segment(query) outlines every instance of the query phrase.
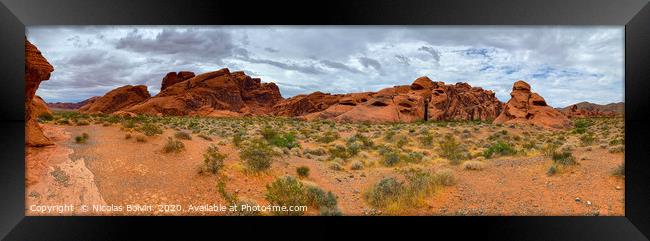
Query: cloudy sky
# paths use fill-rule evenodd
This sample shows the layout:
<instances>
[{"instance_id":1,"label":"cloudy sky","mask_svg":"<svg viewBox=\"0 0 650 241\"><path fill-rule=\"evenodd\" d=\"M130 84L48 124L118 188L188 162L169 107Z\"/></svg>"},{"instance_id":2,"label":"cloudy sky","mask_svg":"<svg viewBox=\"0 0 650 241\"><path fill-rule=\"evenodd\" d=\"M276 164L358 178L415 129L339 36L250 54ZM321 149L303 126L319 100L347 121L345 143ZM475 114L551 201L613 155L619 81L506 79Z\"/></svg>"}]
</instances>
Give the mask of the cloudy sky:
<instances>
[{"instance_id":1,"label":"cloudy sky","mask_svg":"<svg viewBox=\"0 0 650 241\"><path fill-rule=\"evenodd\" d=\"M525 80L553 106L560 107L583 101L602 104L623 101L624 59L623 27L595 26L560 27L550 26L509 27L501 26L420 26L416 27L396 26L304 26L202 26L198 27L186 26L41 26L28 28L28 39L36 45L55 68L50 80L42 83L37 93L48 102L77 102L127 84L145 84L153 95L159 92L162 79L167 72L185 70L201 73L226 67L232 70L244 70L248 75L261 78L263 82L276 82L284 98L316 91L335 93L374 91L387 87L409 84L419 76L427 76L434 80L448 83L463 82L495 91L500 101L508 101L512 83L519 79Z\"/></svg>"}]
</instances>

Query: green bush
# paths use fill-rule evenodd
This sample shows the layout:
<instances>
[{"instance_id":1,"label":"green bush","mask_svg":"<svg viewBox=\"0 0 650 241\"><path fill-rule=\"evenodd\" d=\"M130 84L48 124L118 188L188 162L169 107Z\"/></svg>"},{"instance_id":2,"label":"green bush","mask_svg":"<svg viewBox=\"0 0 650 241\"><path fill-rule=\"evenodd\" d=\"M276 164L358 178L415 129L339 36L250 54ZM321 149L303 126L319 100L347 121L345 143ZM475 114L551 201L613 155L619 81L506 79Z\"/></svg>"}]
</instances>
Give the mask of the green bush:
<instances>
[{"instance_id":1,"label":"green bush","mask_svg":"<svg viewBox=\"0 0 650 241\"><path fill-rule=\"evenodd\" d=\"M595 142L595 138L593 133L591 132L587 132L580 136L580 138L581 144L585 146L591 145Z\"/></svg>"},{"instance_id":2,"label":"green bush","mask_svg":"<svg viewBox=\"0 0 650 241\"><path fill-rule=\"evenodd\" d=\"M496 154L500 156L503 156L512 155L516 154L516 150L508 143L504 141L500 140L499 140L488 148L488 149L484 150L483 155L486 158L491 158Z\"/></svg>"},{"instance_id":3,"label":"green bush","mask_svg":"<svg viewBox=\"0 0 650 241\"><path fill-rule=\"evenodd\" d=\"M168 137L168 139L166 143L163 147L163 152L165 153L169 153L173 152L178 153L184 150L184 145L181 141L173 139L174 138Z\"/></svg>"},{"instance_id":4,"label":"green bush","mask_svg":"<svg viewBox=\"0 0 650 241\"><path fill-rule=\"evenodd\" d=\"M328 132L323 133L323 135L317 138L316 141L322 143L329 143L334 141L338 139L339 138L339 134L336 132L330 131L326 131Z\"/></svg>"},{"instance_id":5,"label":"green bush","mask_svg":"<svg viewBox=\"0 0 650 241\"><path fill-rule=\"evenodd\" d=\"M557 166L556 164L552 164L547 170L546 174L549 176L555 175L557 172L558 167Z\"/></svg>"},{"instance_id":6,"label":"green bush","mask_svg":"<svg viewBox=\"0 0 650 241\"><path fill-rule=\"evenodd\" d=\"M244 138L243 138L245 133L240 131L238 131L233 135L233 139L232 142L234 146L239 147L240 147L242 142Z\"/></svg>"},{"instance_id":7,"label":"green bush","mask_svg":"<svg viewBox=\"0 0 650 241\"><path fill-rule=\"evenodd\" d=\"M297 168L296 167L296 171L298 175L298 176L304 178L309 176L309 171L310 171L309 167L305 166L301 166Z\"/></svg>"},{"instance_id":8,"label":"green bush","mask_svg":"<svg viewBox=\"0 0 650 241\"><path fill-rule=\"evenodd\" d=\"M174 136L175 138L180 139L187 140L191 140L192 138L190 134L182 131L179 131L174 134Z\"/></svg>"},{"instance_id":9,"label":"green bush","mask_svg":"<svg viewBox=\"0 0 650 241\"><path fill-rule=\"evenodd\" d=\"M387 150L382 153L382 163L386 166L394 166L398 163L400 162L400 155L398 151L396 150Z\"/></svg>"},{"instance_id":10,"label":"green bush","mask_svg":"<svg viewBox=\"0 0 650 241\"><path fill-rule=\"evenodd\" d=\"M434 136L428 131L420 135L418 139L421 145L425 147L430 147L433 145L434 141Z\"/></svg>"},{"instance_id":11,"label":"green bush","mask_svg":"<svg viewBox=\"0 0 650 241\"><path fill-rule=\"evenodd\" d=\"M401 194L404 188L403 183L392 177L385 177L371 187L364 195L364 197L369 204L375 207L384 207L397 199Z\"/></svg>"},{"instance_id":12,"label":"green bush","mask_svg":"<svg viewBox=\"0 0 650 241\"><path fill-rule=\"evenodd\" d=\"M270 144L279 147L285 147L289 149L291 149L299 146L299 145L294 135L290 133L285 133L287 134L280 134L276 135L269 140Z\"/></svg>"},{"instance_id":13,"label":"green bush","mask_svg":"<svg viewBox=\"0 0 650 241\"><path fill-rule=\"evenodd\" d=\"M409 152L409 153L402 157L402 158L405 162L412 163L418 163L422 161L424 157L424 155L420 152Z\"/></svg>"},{"instance_id":14,"label":"green bush","mask_svg":"<svg viewBox=\"0 0 650 241\"><path fill-rule=\"evenodd\" d=\"M163 133L162 129L158 126L154 124L148 123L146 123L142 125L138 130L147 136L151 136L158 135Z\"/></svg>"},{"instance_id":15,"label":"green bush","mask_svg":"<svg viewBox=\"0 0 650 241\"><path fill-rule=\"evenodd\" d=\"M564 151L562 152L556 152L552 155L552 159L555 163L563 165L573 165L577 164L577 163L575 158L570 151Z\"/></svg>"},{"instance_id":16,"label":"green bush","mask_svg":"<svg viewBox=\"0 0 650 241\"><path fill-rule=\"evenodd\" d=\"M304 185L297 179L291 176L279 177L273 182L266 186L266 191L265 198L271 205L284 206L309 206L309 200L305 192ZM277 211L275 215L303 215L305 212L297 211L285 211L287 212Z\"/></svg>"},{"instance_id":17,"label":"green bush","mask_svg":"<svg viewBox=\"0 0 650 241\"><path fill-rule=\"evenodd\" d=\"M360 161L355 161L351 163L350 169L353 170L360 170L364 168L364 166L362 162Z\"/></svg>"},{"instance_id":18,"label":"green bush","mask_svg":"<svg viewBox=\"0 0 650 241\"><path fill-rule=\"evenodd\" d=\"M217 174L224 166L224 161L226 157L226 155L219 152L219 151L218 147L214 145L210 145L207 149L203 155L204 159L204 163L201 171L204 172L209 172L213 174Z\"/></svg>"},{"instance_id":19,"label":"green bush","mask_svg":"<svg viewBox=\"0 0 650 241\"><path fill-rule=\"evenodd\" d=\"M263 171L269 169L273 160L275 154L270 146L261 140L253 140L250 144L245 146L240 152L240 158L245 161L245 163L249 170L254 171Z\"/></svg>"},{"instance_id":20,"label":"green bush","mask_svg":"<svg viewBox=\"0 0 650 241\"><path fill-rule=\"evenodd\" d=\"M586 119L579 119L574 122L574 128L572 132L575 133L580 134L584 134L587 130L587 128L592 124Z\"/></svg>"},{"instance_id":21,"label":"green bush","mask_svg":"<svg viewBox=\"0 0 650 241\"><path fill-rule=\"evenodd\" d=\"M446 135L443 139L443 140L439 142L439 146L441 150L441 156L446 158L451 161L449 162L453 165L456 165L460 163L460 161L463 157L463 153L462 152L464 151L461 147L460 143L451 135Z\"/></svg>"}]
</instances>

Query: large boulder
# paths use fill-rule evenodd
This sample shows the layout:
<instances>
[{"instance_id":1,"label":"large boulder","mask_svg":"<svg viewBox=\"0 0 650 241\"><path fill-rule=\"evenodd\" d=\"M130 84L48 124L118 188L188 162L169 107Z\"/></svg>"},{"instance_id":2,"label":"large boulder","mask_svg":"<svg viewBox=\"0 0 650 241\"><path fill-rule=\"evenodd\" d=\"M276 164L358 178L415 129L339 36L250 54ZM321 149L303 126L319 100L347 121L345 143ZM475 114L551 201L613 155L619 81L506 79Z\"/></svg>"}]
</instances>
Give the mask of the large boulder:
<instances>
[{"instance_id":1,"label":"large boulder","mask_svg":"<svg viewBox=\"0 0 650 241\"><path fill-rule=\"evenodd\" d=\"M571 121L563 114L559 111L547 105L547 104L543 97L536 93L532 92L529 84L521 80L514 82L511 94L511 98L504 106L504 108L500 115L494 120L494 123L507 124L529 124L550 129L566 129L571 127Z\"/></svg>"},{"instance_id":2,"label":"large boulder","mask_svg":"<svg viewBox=\"0 0 650 241\"><path fill-rule=\"evenodd\" d=\"M54 143L45 136L37 121L37 118L33 103L35 94L41 82L49 79L51 74L54 70L53 66L44 58L39 50L25 38L25 97L24 101L25 111L25 143L29 146L42 146L53 145Z\"/></svg>"},{"instance_id":3,"label":"large boulder","mask_svg":"<svg viewBox=\"0 0 650 241\"><path fill-rule=\"evenodd\" d=\"M192 72L188 71L182 71L178 72L170 72L163 78L161 86L161 91L175 84L186 80L191 78L195 76L196 75Z\"/></svg>"},{"instance_id":4,"label":"large boulder","mask_svg":"<svg viewBox=\"0 0 650 241\"><path fill-rule=\"evenodd\" d=\"M90 101L86 104L79 108L79 112L84 113L112 113L132 106L142 102L151 97L145 85L139 85L135 86L131 85L126 85L110 91L105 95Z\"/></svg>"},{"instance_id":5,"label":"large boulder","mask_svg":"<svg viewBox=\"0 0 650 241\"><path fill-rule=\"evenodd\" d=\"M210 116L233 116L256 115L266 115L270 114L274 105L283 99L277 86L273 83L261 83L261 79L248 76L243 71L231 72L226 68L220 70L201 74L170 86L166 88L156 95L143 102L121 110L128 112L152 115L173 115L178 116L187 115Z\"/></svg>"}]
</instances>

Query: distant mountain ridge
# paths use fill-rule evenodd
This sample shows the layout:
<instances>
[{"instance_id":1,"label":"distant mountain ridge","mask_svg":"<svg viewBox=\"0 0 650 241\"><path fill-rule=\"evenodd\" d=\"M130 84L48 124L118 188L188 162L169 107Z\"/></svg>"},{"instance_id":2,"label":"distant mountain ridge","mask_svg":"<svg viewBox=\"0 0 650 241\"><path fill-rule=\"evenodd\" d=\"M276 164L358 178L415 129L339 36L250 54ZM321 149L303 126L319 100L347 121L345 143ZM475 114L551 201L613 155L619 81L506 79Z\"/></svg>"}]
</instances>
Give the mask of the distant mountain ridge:
<instances>
[{"instance_id":1,"label":"distant mountain ridge","mask_svg":"<svg viewBox=\"0 0 650 241\"><path fill-rule=\"evenodd\" d=\"M568 116L572 118L579 117L601 117L624 116L624 102L611 103L603 105L587 102L581 102L562 108L558 108L561 112Z\"/></svg>"}]
</instances>

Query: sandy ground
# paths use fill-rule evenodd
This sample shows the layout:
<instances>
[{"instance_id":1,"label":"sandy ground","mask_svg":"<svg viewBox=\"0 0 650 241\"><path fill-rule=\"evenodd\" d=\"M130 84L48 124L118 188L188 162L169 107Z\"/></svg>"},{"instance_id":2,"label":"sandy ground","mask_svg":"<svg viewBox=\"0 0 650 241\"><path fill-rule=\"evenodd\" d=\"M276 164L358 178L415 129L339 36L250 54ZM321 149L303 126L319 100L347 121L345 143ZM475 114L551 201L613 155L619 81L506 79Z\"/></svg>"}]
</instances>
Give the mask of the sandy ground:
<instances>
[{"instance_id":1,"label":"sandy ground","mask_svg":"<svg viewBox=\"0 0 650 241\"><path fill-rule=\"evenodd\" d=\"M28 176L35 180L28 179L27 204L31 204L90 203L111 207L131 205L136 211L116 210L103 211L99 215L223 215L223 212L194 212L188 210L189 205L224 204L217 190L218 176L197 174L203 160L202 154L209 144L223 143L219 147L222 153L227 153L226 168L223 172L229 191L262 204L268 204L264 198L265 186L279 176L287 174L295 175L296 166L307 166L311 169L309 178L304 181L313 182L325 190L331 190L338 198L338 204L344 215L364 215L370 207L364 202L362 193L383 177L397 175L393 168L376 166L356 171L349 170L341 171L330 170L326 162L292 156L279 158L268 172L259 174L250 174L245 171L238 158L238 150L231 145L229 140L219 140L208 141L193 135L193 140L182 140L187 150L177 154L165 154L160 151L168 136L173 135L174 131L168 129L161 135L147 138L145 143L137 142L135 138L125 139L126 132L115 126L62 126L45 124L46 135L56 135L54 148L33 151L27 150ZM485 169L480 171L463 170L461 166L450 166L446 163L435 163L427 169L451 168L456 178L456 185L441 190L426 200L424 207L406 211L401 215L624 215L624 178L611 176L611 172L623 162L623 153L612 154L605 149L595 147L591 152L582 147L573 152L581 164L564 169L554 176L546 176L546 170L552 161L546 157L510 157L487 160ZM50 173L58 166L71 177L68 186L58 183ZM76 144L72 138L85 132L90 136L86 144ZM73 195L83 194L82 197L62 196L64 192ZM32 192L39 192L40 198L33 197ZM27 211L28 215L43 215L33 212ZM60 198L45 198L54 195ZM91 212L82 215L97 215Z\"/></svg>"}]
</instances>

